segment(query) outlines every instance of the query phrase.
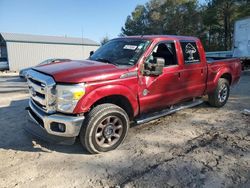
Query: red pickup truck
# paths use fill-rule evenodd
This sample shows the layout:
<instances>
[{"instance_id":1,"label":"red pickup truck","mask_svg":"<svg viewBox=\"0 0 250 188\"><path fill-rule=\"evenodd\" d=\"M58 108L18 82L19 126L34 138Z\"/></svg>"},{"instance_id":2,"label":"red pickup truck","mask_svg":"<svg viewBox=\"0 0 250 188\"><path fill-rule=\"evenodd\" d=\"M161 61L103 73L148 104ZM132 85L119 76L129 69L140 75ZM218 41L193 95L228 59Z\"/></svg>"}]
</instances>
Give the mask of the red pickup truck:
<instances>
[{"instance_id":1,"label":"red pickup truck","mask_svg":"<svg viewBox=\"0 0 250 188\"><path fill-rule=\"evenodd\" d=\"M202 103L201 96L208 95L209 104L215 107L222 107L228 101L230 87L238 82L241 74L241 64L239 59L228 59L216 61L207 61L203 47L199 39L194 37L176 36L134 36L114 39L105 44L90 56L88 60L82 61L58 62L36 67L29 71L27 77L31 97L27 109L29 113L29 120L25 127L38 136L61 141L73 141L78 135L83 146L91 153L107 152L116 148L122 143L126 136L131 122L144 123L188 107L194 106Z\"/></svg>"}]
</instances>

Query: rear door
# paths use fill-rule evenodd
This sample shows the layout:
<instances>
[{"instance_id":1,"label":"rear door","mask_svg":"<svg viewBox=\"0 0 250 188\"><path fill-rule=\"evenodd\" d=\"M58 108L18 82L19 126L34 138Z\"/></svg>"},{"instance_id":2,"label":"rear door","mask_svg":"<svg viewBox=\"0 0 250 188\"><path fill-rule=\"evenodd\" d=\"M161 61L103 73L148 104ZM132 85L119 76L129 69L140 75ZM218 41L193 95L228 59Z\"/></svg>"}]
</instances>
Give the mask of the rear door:
<instances>
[{"instance_id":1,"label":"rear door","mask_svg":"<svg viewBox=\"0 0 250 188\"><path fill-rule=\"evenodd\" d=\"M182 83L181 84L183 88L183 95L184 99L189 98L201 96L204 94L206 86L207 73L207 69L206 62L201 56L203 48L200 47L201 44L194 40L181 40L180 43L182 51L183 63L184 63L183 68L181 74Z\"/></svg>"}]
</instances>

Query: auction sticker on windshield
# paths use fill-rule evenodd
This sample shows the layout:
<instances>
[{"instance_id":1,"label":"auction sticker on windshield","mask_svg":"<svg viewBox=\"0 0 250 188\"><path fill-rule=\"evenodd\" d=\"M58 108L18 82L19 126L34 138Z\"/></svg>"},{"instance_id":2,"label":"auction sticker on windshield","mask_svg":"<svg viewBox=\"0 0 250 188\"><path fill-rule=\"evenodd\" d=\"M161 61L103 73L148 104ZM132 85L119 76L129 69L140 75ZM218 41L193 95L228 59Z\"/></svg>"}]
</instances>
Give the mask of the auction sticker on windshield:
<instances>
[{"instance_id":1,"label":"auction sticker on windshield","mask_svg":"<svg viewBox=\"0 0 250 188\"><path fill-rule=\"evenodd\" d=\"M135 45L125 45L123 48L123 49L134 50L138 47Z\"/></svg>"}]
</instances>

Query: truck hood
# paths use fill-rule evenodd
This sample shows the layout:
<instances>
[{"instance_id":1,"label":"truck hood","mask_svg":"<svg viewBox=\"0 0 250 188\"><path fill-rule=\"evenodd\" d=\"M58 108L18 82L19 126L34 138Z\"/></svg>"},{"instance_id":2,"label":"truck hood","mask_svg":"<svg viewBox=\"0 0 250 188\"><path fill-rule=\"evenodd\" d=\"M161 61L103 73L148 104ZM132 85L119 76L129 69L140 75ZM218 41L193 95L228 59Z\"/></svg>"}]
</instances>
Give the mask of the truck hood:
<instances>
[{"instance_id":1,"label":"truck hood","mask_svg":"<svg viewBox=\"0 0 250 188\"><path fill-rule=\"evenodd\" d=\"M33 67L33 69L38 71L49 75L53 77L56 82L67 83L73 83L92 82L102 80L110 80L119 78L123 73L127 72L127 69L121 68L119 68L111 64L108 64L100 62L87 60L83 60L85 61L74 61L62 62L52 63L48 65L43 65L35 67Z\"/></svg>"}]
</instances>

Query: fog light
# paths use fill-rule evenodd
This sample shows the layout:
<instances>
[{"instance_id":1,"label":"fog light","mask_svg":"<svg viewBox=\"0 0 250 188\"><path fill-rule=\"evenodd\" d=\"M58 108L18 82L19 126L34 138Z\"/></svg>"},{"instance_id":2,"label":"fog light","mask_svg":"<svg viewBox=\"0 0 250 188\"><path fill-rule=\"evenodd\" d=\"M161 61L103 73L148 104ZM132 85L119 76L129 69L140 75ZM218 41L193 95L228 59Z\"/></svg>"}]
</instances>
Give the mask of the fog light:
<instances>
[{"instance_id":1,"label":"fog light","mask_svg":"<svg viewBox=\"0 0 250 188\"><path fill-rule=\"evenodd\" d=\"M59 123L58 126L59 131L61 132L65 132L65 124Z\"/></svg>"},{"instance_id":2,"label":"fog light","mask_svg":"<svg viewBox=\"0 0 250 188\"><path fill-rule=\"evenodd\" d=\"M66 127L65 124L62 123L52 122L50 126L51 130L57 132L62 132L62 133L66 131Z\"/></svg>"}]
</instances>

